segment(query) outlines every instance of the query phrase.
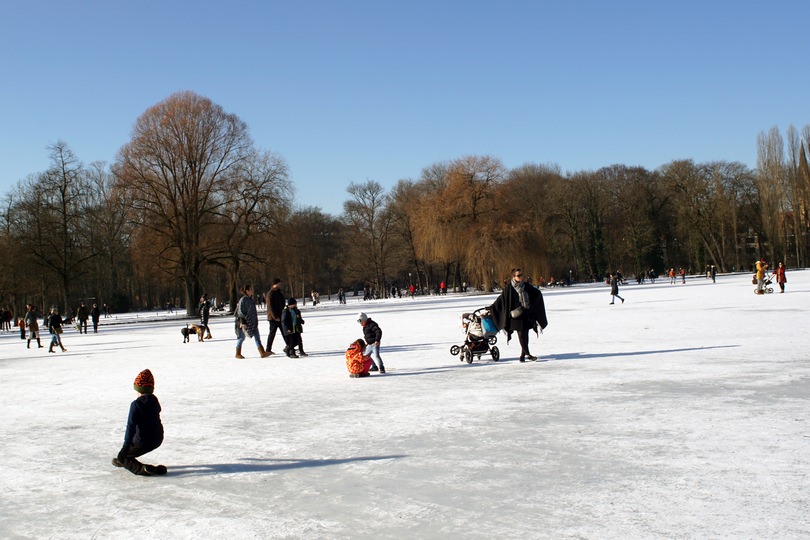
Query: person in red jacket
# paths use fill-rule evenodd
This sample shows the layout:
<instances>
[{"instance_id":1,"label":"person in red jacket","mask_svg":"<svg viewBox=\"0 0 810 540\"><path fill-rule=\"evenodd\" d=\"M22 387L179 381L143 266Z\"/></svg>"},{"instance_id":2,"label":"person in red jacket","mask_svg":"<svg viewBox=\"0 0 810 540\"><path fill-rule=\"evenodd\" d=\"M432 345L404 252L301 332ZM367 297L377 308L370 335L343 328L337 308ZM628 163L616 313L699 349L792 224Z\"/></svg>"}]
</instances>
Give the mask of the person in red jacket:
<instances>
[{"instance_id":1,"label":"person in red jacket","mask_svg":"<svg viewBox=\"0 0 810 540\"><path fill-rule=\"evenodd\" d=\"M364 354L366 346L364 339L358 339L351 344L345 353L346 357L346 363L350 378L368 377L370 375L369 370L372 364L371 357Z\"/></svg>"},{"instance_id":2,"label":"person in red jacket","mask_svg":"<svg viewBox=\"0 0 810 540\"><path fill-rule=\"evenodd\" d=\"M782 262L779 262L777 267L773 272L776 278L776 280L780 288L780 293L784 293L785 291L786 276L785 272L785 268Z\"/></svg>"}]
</instances>

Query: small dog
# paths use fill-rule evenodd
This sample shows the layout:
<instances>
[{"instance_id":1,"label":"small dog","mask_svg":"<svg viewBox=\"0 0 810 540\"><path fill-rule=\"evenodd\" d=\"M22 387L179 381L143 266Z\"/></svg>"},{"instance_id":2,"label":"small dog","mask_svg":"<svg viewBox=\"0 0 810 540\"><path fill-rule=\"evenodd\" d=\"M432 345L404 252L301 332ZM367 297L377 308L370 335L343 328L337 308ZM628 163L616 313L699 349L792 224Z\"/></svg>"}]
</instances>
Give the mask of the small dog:
<instances>
[{"instance_id":1,"label":"small dog","mask_svg":"<svg viewBox=\"0 0 810 540\"><path fill-rule=\"evenodd\" d=\"M198 341L203 342L204 338L205 328L196 324L192 324L180 329L184 339L183 343L190 342L190 334L196 334L198 338Z\"/></svg>"}]
</instances>

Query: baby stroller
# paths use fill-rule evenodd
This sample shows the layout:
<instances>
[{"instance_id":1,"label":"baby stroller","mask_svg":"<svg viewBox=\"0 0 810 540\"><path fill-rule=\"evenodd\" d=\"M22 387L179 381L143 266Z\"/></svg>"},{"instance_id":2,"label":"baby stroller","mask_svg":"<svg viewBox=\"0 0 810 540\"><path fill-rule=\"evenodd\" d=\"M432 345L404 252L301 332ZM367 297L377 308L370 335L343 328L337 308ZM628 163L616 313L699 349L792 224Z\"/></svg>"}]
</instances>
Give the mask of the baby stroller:
<instances>
[{"instance_id":1,"label":"baby stroller","mask_svg":"<svg viewBox=\"0 0 810 540\"><path fill-rule=\"evenodd\" d=\"M466 335L464 343L460 345L455 345L450 348L451 355L458 355L461 361L472 363L474 355L479 360L483 354L491 354L493 361L498 361L500 356L496 345L497 339L497 329L487 307L481 308L471 313L462 314L462 325Z\"/></svg>"},{"instance_id":2,"label":"baby stroller","mask_svg":"<svg viewBox=\"0 0 810 540\"><path fill-rule=\"evenodd\" d=\"M766 274L764 278L763 277L763 282L762 286L761 293L755 289L755 294L770 294L774 292L774 288L771 286L774 278L774 274ZM756 282L756 278L754 278L754 282Z\"/></svg>"}]
</instances>

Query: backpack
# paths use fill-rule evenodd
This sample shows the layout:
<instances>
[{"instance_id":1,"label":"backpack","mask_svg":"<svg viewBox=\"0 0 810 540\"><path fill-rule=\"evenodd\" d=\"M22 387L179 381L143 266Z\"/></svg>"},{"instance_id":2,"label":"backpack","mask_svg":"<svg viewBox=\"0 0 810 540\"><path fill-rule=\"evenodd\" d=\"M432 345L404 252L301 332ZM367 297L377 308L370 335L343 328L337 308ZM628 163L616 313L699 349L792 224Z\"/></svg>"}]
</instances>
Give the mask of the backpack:
<instances>
[{"instance_id":1,"label":"backpack","mask_svg":"<svg viewBox=\"0 0 810 540\"><path fill-rule=\"evenodd\" d=\"M238 302L237 307L234 314L237 319L241 322L245 322L244 321L246 315L242 310L243 301L245 297L243 296Z\"/></svg>"}]
</instances>

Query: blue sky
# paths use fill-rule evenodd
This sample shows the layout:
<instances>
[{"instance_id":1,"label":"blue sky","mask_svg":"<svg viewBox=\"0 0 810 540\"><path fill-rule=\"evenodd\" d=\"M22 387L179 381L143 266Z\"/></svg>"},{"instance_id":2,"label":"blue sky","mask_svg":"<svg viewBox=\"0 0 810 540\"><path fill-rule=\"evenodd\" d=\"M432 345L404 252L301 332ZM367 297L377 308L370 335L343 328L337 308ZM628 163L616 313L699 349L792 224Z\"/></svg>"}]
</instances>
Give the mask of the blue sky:
<instances>
[{"instance_id":1,"label":"blue sky","mask_svg":"<svg viewBox=\"0 0 810 540\"><path fill-rule=\"evenodd\" d=\"M398 1L194 2L46 1L8 2L0 7L0 53L4 75L0 90L0 194L7 194L20 179L48 168L48 145L64 140L83 162L113 162L140 114L176 91L191 90L207 97L246 122L258 148L275 151L288 162L298 206L317 206L331 214L341 213L348 183L375 180L388 188L401 179L418 179L424 167L468 155L490 155L512 168L528 163L556 163L565 171L593 170L616 163L656 168L675 159L739 161L755 167L758 134L776 125L781 131L810 124L809 1L664 2L648 1Z\"/></svg>"}]
</instances>

